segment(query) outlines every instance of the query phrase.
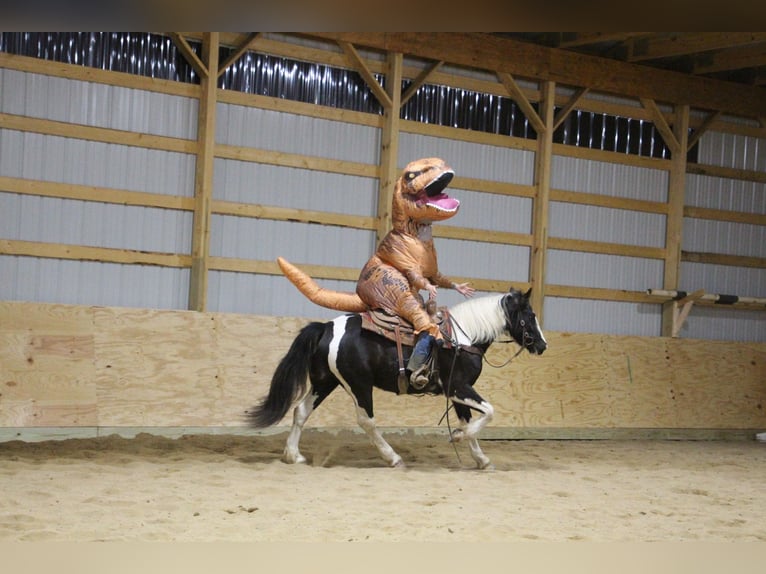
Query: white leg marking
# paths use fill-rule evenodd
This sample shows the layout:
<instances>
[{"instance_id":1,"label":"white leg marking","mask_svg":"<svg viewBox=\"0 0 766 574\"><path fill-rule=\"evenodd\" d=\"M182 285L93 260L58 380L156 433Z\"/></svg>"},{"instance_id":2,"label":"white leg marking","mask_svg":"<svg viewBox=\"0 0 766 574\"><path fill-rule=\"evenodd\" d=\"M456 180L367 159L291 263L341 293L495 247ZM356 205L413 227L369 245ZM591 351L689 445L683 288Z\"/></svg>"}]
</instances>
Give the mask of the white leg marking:
<instances>
[{"instance_id":1,"label":"white leg marking","mask_svg":"<svg viewBox=\"0 0 766 574\"><path fill-rule=\"evenodd\" d=\"M287 440L282 459L285 463L306 463L306 458L299 452L299 443L304 425L313 411L313 405L317 395L309 393L302 399L294 409L293 414L293 423L289 434Z\"/></svg>"},{"instance_id":2,"label":"white leg marking","mask_svg":"<svg viewBox=\"0 0 766 574\"><path fill-rule=\"evenodd\" d=\"M454 442L458 442L465 438L467 440L471 455L479 469L493 469L494 467L488 457L484 454L479 445L477 438L478 433L492 420L494 412L492 405L485 401L479 403L472 399L458 399L453 397L453 401L473 408L480 411L481 415L467 422L461 420L460 428L454 431L451 438Z\"/></svg>"},{"instance_id":3,"label":"white leg marking","mask_svg":"<svg viewBox=\"0 0 766 574\"><path fill-rule=\"evenodd\" d=\"M348 383L343 377L338 369L337 362L340 344L344 334L348 317L344 315L336 318L333 322L333 336L328 351L328 365L331 371L335 375L354 402L356 408L358 425L364 430L383 459L391 466L402 466L402 459L385 440L378 430L373 419L369 417L364 409L360 407Z\"/></svg>"}]
</instances>

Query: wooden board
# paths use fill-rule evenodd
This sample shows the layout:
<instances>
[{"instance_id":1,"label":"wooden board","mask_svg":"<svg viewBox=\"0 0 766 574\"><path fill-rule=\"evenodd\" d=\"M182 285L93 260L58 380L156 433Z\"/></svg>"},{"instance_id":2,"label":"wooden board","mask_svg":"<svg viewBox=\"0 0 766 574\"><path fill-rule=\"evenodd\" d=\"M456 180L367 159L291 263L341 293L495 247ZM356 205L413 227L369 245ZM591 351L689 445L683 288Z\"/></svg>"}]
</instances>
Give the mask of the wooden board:
<instances>
[{"instance_id":1,"label":"wooden board","mask_svg":"<svg viewBox=\"0 0 766 574\"><path fill-rule=\"evenodd\" d=\"M242 428L244 411L266 394L273 370L308 319L200 312L2 302L0 306L0 427L213 428ZM493 436L530 429L637 429L663 429L729 430L766 428L766 344L546 332L550 347L541 358L523 353L501 369L486 364L475 389L496 408L491 425ZM403 397L375 391L376 421L382 427L437 428L447 405L442 397ZM308 427L356 428L353 400L339 388L311 418ZM487 354L488 364L501 365L515 354L515 345L494 344ZM280 426L289 426L290 414Z\"/></svg>"}]
</instances>

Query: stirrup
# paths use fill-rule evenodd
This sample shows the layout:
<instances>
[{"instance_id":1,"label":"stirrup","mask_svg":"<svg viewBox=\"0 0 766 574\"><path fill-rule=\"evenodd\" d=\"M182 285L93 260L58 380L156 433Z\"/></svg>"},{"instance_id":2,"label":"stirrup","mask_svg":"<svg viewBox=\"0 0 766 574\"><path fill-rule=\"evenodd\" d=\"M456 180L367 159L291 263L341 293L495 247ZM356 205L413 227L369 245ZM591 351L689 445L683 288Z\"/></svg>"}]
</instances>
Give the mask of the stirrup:
<instances>
[{"instance_id":1,"label":"stirrup","mask_svg":"<svg viewBox=\"0 0 766 574\"><path fill-rule=\"evenodd\" d=\"M423 390L430 382L430 361L429 361L411 373L409 378L410 384L415 390Z\"/></svg>"}]
</instances>

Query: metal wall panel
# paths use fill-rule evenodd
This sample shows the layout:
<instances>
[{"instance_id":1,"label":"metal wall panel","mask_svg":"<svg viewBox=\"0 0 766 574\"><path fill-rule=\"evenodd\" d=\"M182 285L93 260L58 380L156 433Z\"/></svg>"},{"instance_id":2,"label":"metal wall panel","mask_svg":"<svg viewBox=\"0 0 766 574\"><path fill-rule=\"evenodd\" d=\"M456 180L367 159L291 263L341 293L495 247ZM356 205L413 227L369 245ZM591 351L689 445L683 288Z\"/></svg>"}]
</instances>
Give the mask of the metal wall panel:
<instances>
[{"instance_id":1,"label":"metal wall panel","mask_svg":"<svg viewBox=\"0 0 766 574\"><path fill-rule=\"evenodd\" d=\"M211 311L283 316L291 316L327 320L334 318L342 313L316 305L307 299L283 276L258 275L219 271L211 271L209 279L209 299L211 305ZM333 290L355 292L355 282L328 280L318 280L322 287ZM259 336L256 332L252 336Z\"/></svg>"},{"instance_id":2,"label":"metal wall panel","mask_svg":"<svg viewBox=\"0 0 766 574\"><path fill-rule=\"evenodd\" d=\"M682 249L690 251L717 253L757 257L766 257L766 227L757 225L720 221L684 218Z\"/></svg>"},{"instance_id":3,"label":"metal wall panel","mask_svg":"<svg viewBox=\"0 0 766 574\"><path fill-rule=\"evenodd\" d=\"M662 285L664 262L657 260L610 255L557 250L551 249L548 251L546 279L549 284L636 291L644 291L657 285Z\"/></svg>"},{"instance_id":4,"label":"metal wall panel","mask_svg":"<svg viewBox=\"0 0 766 574\"><path fill-rule=\"evenodd\" d=\"M660 202L667 202L668 172L662 170L559 156L553 156L551 163L551 188L583 192L615 197Z\"/></svg>"},{"instance_id":5,"label":"metal wall panel","mask_svg":"<svg viewBox=\"0 0 766 574\"><path fill-rule=\"evenodd\" d=\"M599 333L619 335L656 336L661 332L661 307L657 305L551 297L546 297L544 308L544 329L554 331Z\"/></svg>"},{"instance_id":6,"label":"metal wall panel","mask_svg":"<svg viewBox=\"0 0 766 574\"><path fill-rule=\"evenodd\" d=\"M585 205L550 202L550 223L549 236L553 237L652 247L663 247L665 242L665 215Z\"/></svg>"},{"instance_id":7,"label":"metal wall panel","mask_svg":"<svg viewBox=\"0 0 766 574\"><path fill-rule=\"evenodd\" d=\"M766 341L766 312L736 310L723 307L710 307L694 306L680 331L679 336L685 338L705 339L739 341L755 341L762 342Z\"/></svg>"},{"instance_id":8,"label":"metal wall panel","mask_svg":"<svg viewBox=\"0 0 766 574\"><path fill-rule=\"evenodd\" d=\"M194 195L194 171L195 159L193 155L80 140L4 129L0 129L0 176L104 187L190 197Z\"/></svg>"},{"instance_id":9,"label":"metal wall panel","mask_svg":"<svg viewBox=\"0 0 766 574\"><path fill-rule=\"evenodd\" d=\"M709 131L704 134L699 143L699 154L698 159L699 163L734 168L766 172L766 138L758 138L737 134Z\"/></svg>"},{"instance_id":10,"label":"metal wall panel","mask_svg":"<svg viewBox=\"0 0 766 574\"><path fill-rule=\"evenodd\" d=\"M703 288L707 293L714 293L754 297L766 297L766 269L717 265L689 262L682 262L681 269L680 289L690 292Z\"/></svg>"},{"instance_id":11,"label":"metal wall panel","mask_svg":"<svg viewBox=\"0 0 766 574\"><path fill-rule=\"evenodd\" d=\"M192 213L164 209L118 205L5 193L0 192L0 226L2 237L6 239L136 250L170 253L190 253Z\"/></svg>"},{"instance_id":12,"label":"metal wall panel","mask_svg":"<svg viewBox=\"0 0 766 574\"><path fill-rule=\"evenodd\" d=\"M357 267L361 268L370 256L374 243L374 231L282 221L263 220L230 216L214 215L211 230L211 255L218 256L273 261L278 256L282 256L295 263L301 262L321 265Z\"/></svg>"},{"instance_id":13,"label":"metal wall panel","mask_svg":"<svg viewBox=\"0 0 766 574\"><path fill-rule=\"evenodd\" d=\"M0 255L0 300L32 301L84 305L122 306L165 309L187 309L190 270L163 267L25 257L5 256Z\"/></svg>"},{"instance_id":14,"label":"metal wall panel","mask_svg":"<svg viewBox=\"0 0 766 574\"><path fill-rule=\"evenodd\" d=\"M380 129L375 128L260 109L226 104L217 104L216 143L255 148L378 165Z\"/></svg>"},{"instance_id":15,"label":"metal wall panel","mask_svg":"<svg viewBox=\"0 0 766 574\"><path fill-rule=\"evenodd\" d=\"M188 139L196 139L198 107L198 99L145 91L6 69L0 69L0 112L84 125Z\"/></svg>"},{"instance_id":16,"label":"metal wall panel","mask_svg":"<svg viewBox=\"0 0 766 574\"><path fill-rule=\"evenodd\" d=\"M365 216L375 216L377 208L378 179L254 163L218 158L215 162L213 195L215 199L244 203Z\"/></svg>"},{"instance_id":17,"label":"metal wall panel","mask_svg":"<svg viewBox=\"0 0 766 574\"><path fill-rule=\"evenodd\" d=\"M686 174L685 203L690 206L754 213L766 214L766 183L762 183L693 174Z\"/></svg>"}]
</instances>

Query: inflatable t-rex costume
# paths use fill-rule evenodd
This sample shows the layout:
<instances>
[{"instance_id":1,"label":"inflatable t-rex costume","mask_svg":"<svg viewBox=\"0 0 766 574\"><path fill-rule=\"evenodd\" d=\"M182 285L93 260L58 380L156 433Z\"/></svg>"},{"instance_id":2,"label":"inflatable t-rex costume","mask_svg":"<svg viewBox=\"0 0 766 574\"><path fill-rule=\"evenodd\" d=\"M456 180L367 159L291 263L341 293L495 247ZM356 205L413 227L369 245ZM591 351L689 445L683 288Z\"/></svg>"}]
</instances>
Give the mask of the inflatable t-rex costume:
<instances>
[{"instance_id":1,"label":"inflatable t-rex costume","mask_svg":"<svg viewBox=\"0 0 766 574\"><path fill-rule=\"evenodd\" d=\"M436 286L455 289L466 297L472 296L474 289L465 283L458 285L439 272L431 227L432 222L452 218L458 211L460 203L443 192L454 176L454 171L439 158L425 158L409 163L396 182L392 202L392 229L383 239L360 273L355 293L326 290L318 286L313 279L281 257L277 260L283 273L305 296L318 305L346 312L361 312L371 309L382 309L389 313L403 318L412 324L419 337L408 365L413 385L421 389L429 380L423 373L433 342L442 338L438 327L424 309L419 290L427 290L431 299L436 296Z\"/></svg>"}]
</instances>

